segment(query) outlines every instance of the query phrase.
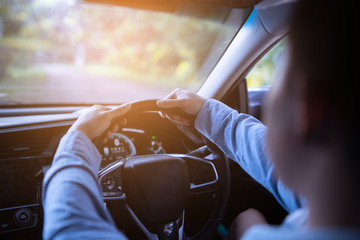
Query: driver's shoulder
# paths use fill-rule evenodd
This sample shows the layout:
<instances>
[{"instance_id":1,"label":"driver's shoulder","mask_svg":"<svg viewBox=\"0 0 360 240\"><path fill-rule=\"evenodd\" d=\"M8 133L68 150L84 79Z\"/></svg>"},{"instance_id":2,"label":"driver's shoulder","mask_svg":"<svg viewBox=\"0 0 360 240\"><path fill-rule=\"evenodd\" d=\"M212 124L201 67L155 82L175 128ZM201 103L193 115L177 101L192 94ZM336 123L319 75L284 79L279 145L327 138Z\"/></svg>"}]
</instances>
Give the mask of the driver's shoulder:
<instances>
[{"instance_id":1,"label":"driver's shoulder","mask_svg":"<svg viewBox=\"0 0 360 240\"><path fill-rule=\"evenodd\" d=\"M360 239L360 231L357 229L327 228L309 228L307 222L309 212L307 208L301 208L289 214L288 216L281 225L256 225L252 227L243 235L242 240L261 240L265 239L270 240L325 240L335 240L339 239L346 240L355 240Z\"/></svg>"}]
</instances>

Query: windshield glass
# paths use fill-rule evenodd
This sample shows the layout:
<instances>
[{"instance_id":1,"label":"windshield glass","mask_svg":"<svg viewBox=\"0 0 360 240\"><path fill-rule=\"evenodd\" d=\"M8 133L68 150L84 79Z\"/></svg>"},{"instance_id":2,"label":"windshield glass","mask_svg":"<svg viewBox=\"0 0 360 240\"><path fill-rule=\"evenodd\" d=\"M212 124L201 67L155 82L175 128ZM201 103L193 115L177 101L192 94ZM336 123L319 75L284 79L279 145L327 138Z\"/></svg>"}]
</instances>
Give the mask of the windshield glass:
<instances>
[{"instance_id":1,"label":"windshield glass","mask_svg":"<svg viewBox=\"0 0 360 240\"><path fill-rule=\"evenodd\" d=\"M241 18L235 23L228 23L232 9L219 6L194 4L183 6L175 13L167 13L80 2L75 0L1 0L0 8L0 104L89 104L96 103L109 104L147 98L161 98L177 87L196 91L203 83L249 14L249 10L235 10L241 12Z\"/></svg>"}]
</instances>

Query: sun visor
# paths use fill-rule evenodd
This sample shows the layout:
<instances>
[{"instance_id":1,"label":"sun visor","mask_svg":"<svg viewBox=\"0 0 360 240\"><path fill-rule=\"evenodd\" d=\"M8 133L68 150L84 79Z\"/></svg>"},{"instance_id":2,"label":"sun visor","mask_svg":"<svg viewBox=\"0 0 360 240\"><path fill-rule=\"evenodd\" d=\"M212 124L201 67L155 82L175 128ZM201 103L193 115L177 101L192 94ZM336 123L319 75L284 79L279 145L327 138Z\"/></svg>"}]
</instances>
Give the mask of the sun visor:
<instances>
[{"instance_id":1,"label":"sun visor","mask_svg":"<svg viewBox=\"0 0 360 240\"><path fill-rule=\"evenodd\" d=\"M186 0L182 2L200 2L204 3L215 4L233 8L249 8L254 6L260 2L262 1L260 0Z\"/></svg>"},{"instance_id":2,"label":"sun visor","mask_svg":"<svg viewBox=\"0 0 360 240\"><path fill-rule=\"evenodd\" d=\"M83 0L86 2L112 5L125 7L142 9L158 11L169 12L175 12L181 4L188 3L199 3L219 5L234 8L248 8L253 7L262 0Z\"/></svg>"},{"instance_id":3,"label":"sun visor","mask_svg":"<svg viewBox=\"0 0 360 240\"><path fill-rule=\"evenodd\" d=\"M113 5L117 6L133 8L149 10L168 12L174 12L176 11L181 0L83 0L86 2L102 4Z\"/></svg>"}]
</instances>

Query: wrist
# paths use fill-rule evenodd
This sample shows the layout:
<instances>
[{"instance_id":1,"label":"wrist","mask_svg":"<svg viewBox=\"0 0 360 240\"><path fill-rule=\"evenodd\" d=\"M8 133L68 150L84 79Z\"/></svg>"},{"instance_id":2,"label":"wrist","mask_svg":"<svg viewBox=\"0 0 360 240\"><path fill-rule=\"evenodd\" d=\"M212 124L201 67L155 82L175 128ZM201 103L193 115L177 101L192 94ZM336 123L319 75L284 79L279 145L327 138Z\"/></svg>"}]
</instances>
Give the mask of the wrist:
<instances>
[{"instance_id":1,"label":"wrist","mask_svg":"<svg viewBox=\"0 0 360 240\"><path fill-rule=\"evenodd\" d=\"M91 138L93 137L89 136L89 132L87 128L83 126L79 125L75 123L75 124L72 125L68 131L69 132L76 131L80 131L86 135L91 141L93 139Z\"/></svg>"},{"instance_id":2,"label":"wrist","mask_svg":"<svg viewBox=\"0 0 360 240\"><path fill-rule=\"evenodd\" d=\"M201 110L203 106L208 99L202 98L198 101L197 111L195 113L195 117L197 117Z\"/></svg>"}]
</instances>

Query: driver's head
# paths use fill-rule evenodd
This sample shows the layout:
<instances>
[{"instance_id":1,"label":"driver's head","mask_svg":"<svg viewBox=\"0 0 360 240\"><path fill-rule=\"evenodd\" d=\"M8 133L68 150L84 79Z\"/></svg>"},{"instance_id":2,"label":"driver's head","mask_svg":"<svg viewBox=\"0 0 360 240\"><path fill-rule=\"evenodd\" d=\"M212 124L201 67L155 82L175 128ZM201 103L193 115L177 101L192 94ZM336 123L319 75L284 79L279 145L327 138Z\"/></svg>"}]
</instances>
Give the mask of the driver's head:
<instances>
[{"instance_id":1,"label":"driver's head","mask_svg":"<svg viewBox=\"0 0 360 240\"><path fill-rule=\"evenodd\" d=\"M276 170L287 185L302 193L307 191L310 181L325 175L336 178L344 176L358 183L359 179L359 161L357 155L360 148L358 139L359 131L357 120L357 111L359 104L359 83L356 64L358 48L354 39L358 37L356 31L358 23L356 17L359 10L359 5L357 1L346 2L327 0L299 0L292 18L287 51L282 57L281 72L277 78L270 95L267 114L269 150L275 163Z\"/></svg>"}]
</instances>

